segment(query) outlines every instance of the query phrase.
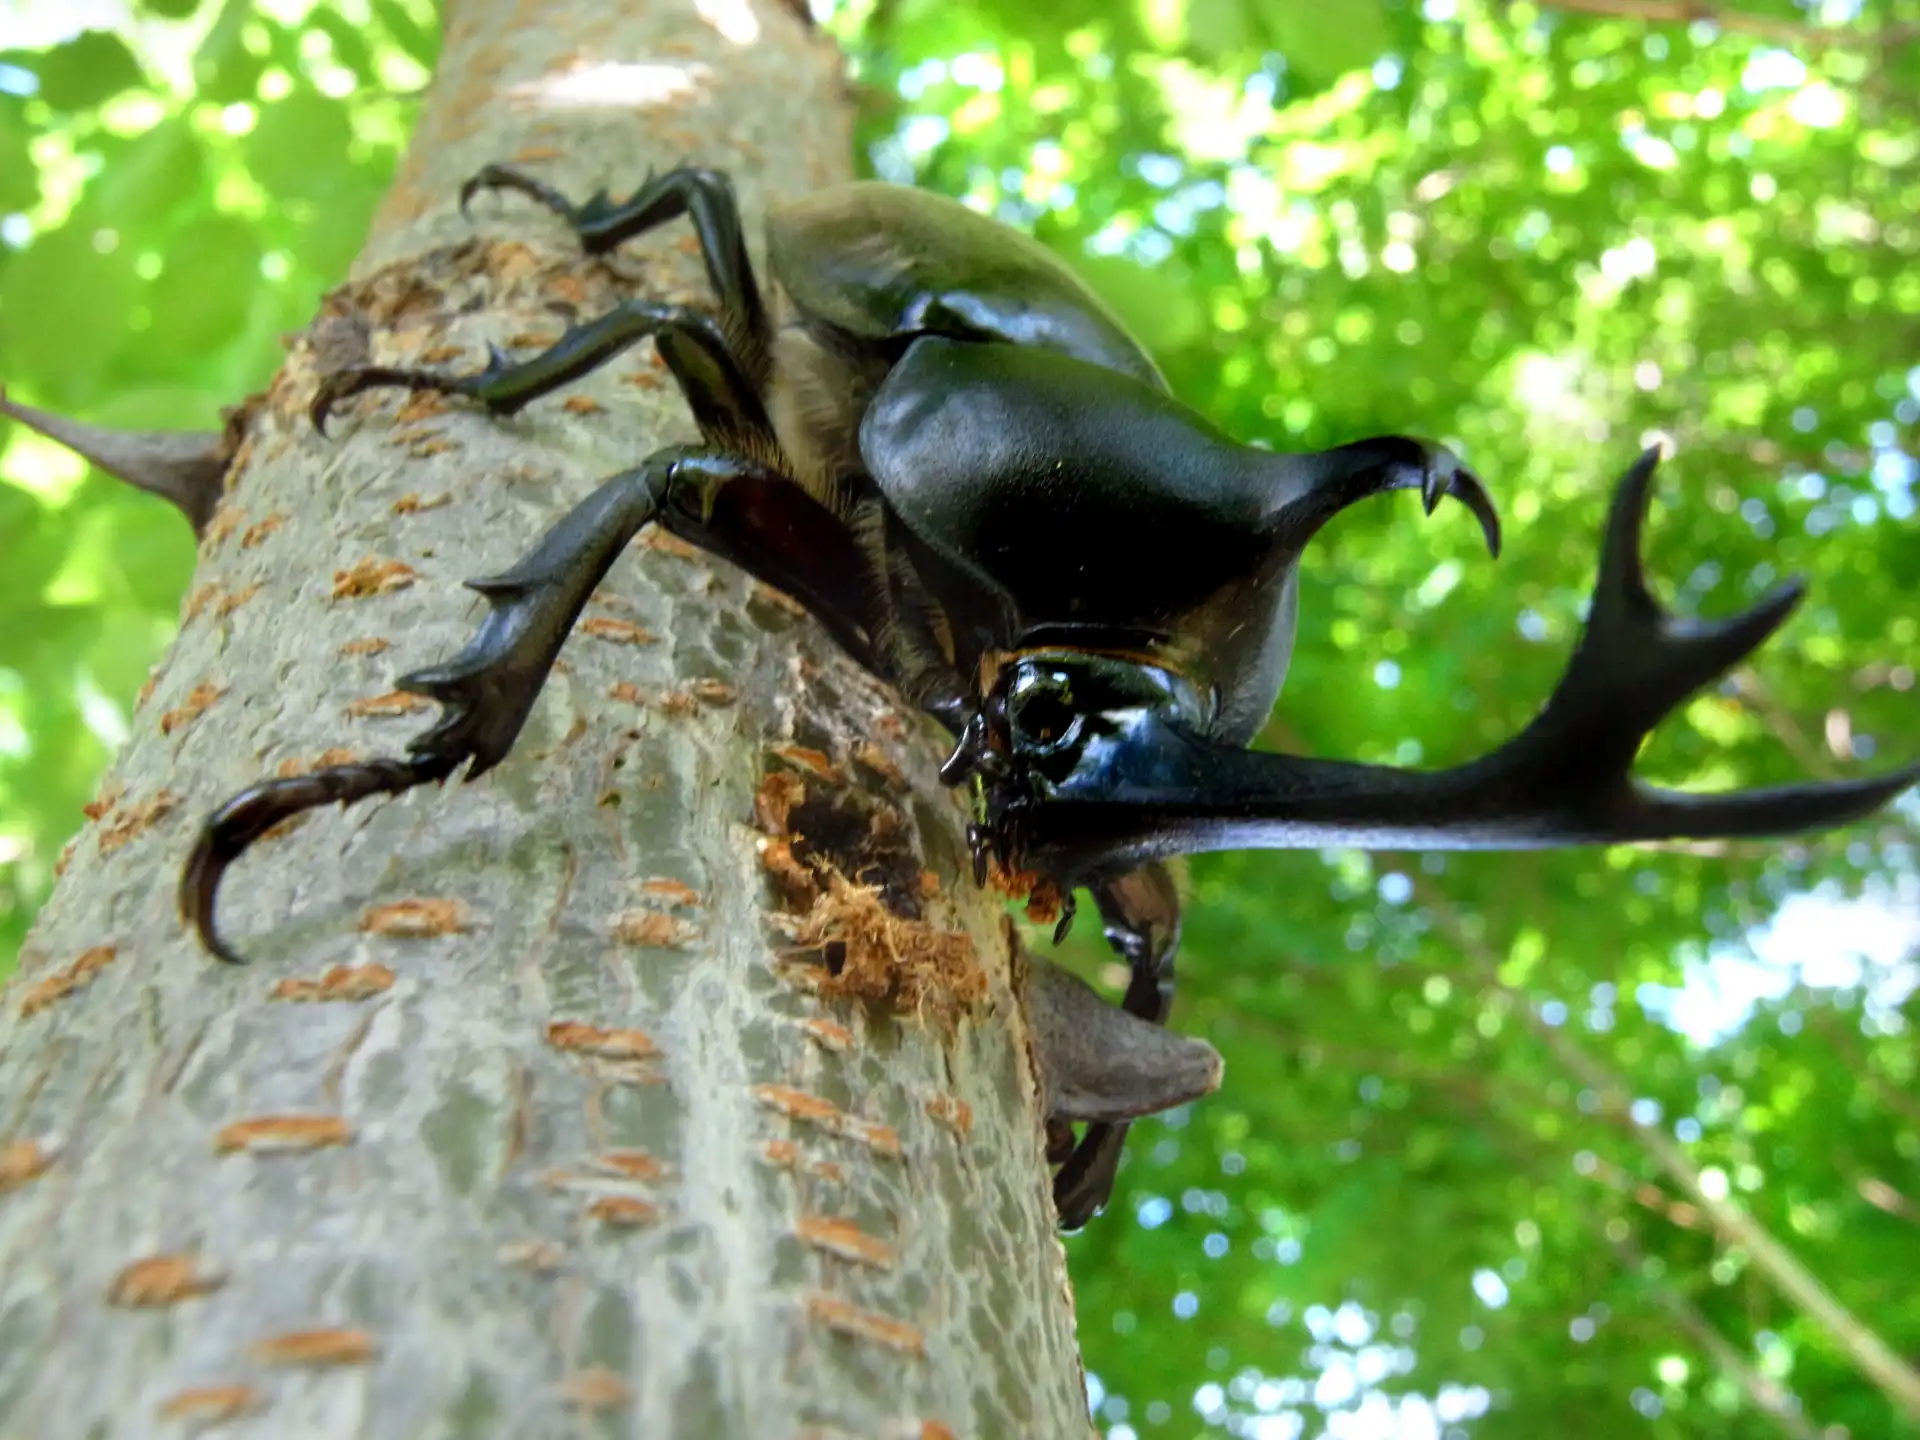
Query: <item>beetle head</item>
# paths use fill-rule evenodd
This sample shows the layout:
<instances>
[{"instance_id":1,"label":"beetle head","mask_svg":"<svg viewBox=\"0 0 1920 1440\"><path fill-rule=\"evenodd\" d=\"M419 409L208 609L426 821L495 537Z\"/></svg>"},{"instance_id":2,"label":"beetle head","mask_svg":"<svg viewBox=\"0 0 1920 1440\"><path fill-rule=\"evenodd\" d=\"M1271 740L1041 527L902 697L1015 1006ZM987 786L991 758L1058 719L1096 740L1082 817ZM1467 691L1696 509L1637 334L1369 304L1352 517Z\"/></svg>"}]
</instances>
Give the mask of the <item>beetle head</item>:
<instances>
[{"instance_id":1,"label":"beetle head","mask_svg":"<svg viewBox=\"0 0 1920 1440\"><path fill-rule=\"evenodd\" d=\"M941 774L952 785L976 776L1002 798L1040 799L1059 790L1100 783L1102 777L1143 779L1155 768L1150 736L1161 732L1164 722L1198 733L1207 729L1215 700L1171 667L1137 655L1061 647L1019 652L997 668Z\"/></svg>"}]
</instances>

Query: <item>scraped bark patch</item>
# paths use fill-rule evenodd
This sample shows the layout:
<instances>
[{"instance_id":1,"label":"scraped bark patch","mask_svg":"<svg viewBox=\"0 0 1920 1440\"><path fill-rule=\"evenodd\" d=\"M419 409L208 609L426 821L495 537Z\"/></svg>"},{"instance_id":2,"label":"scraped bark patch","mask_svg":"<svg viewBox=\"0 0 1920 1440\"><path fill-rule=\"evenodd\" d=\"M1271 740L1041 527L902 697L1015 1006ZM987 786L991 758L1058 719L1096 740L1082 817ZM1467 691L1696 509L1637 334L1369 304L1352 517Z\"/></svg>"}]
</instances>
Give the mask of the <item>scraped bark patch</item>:
<instances>
[{"instance_id":1,"label":"scraped bark patch","mask_svg":"<svg viewBox=\"0 0 1920 1440\"><path fill-rule=\"evenodd\" d=\"M651 526L642 533L639 543L649 550L684 560L699 560L703 558L703 552L685 540L657 526Z\"/></svg>"},{"instance_id":2,"label":"scraped bark patch","mask_svg":"<svg viewBox=\"0 0 1920 1440\"><path fill-rule=\"evenodd\" d=\"M418 573L410 566L397 560L367 557L346 569L336 571L333 576L332 599L337 600L368 597L410 587Z\"/></svg>"},{"instance_id":3,"label":"scraped bark patch","mask_svg":"<svg viewBox=\"0 0 1920 1440\"><path fill-rule=\"evenodd\" d=\"M262 1154L306 1151L345 1145L351 1140L351 1129L345 1118L335 1115L267 1115L252 1117L231 1123L215 1133L214 1146L218 1153L244 1152Z\"/></svg>"},{"instance_id":4,"label":"scraped bark patch","mask_svg":"<svg viewBox=\"0 0 1920 1440\"><path fill-rule=\"evenodd\" d=\"M825 1098L787 1086L762 1085L754 1087L753 1096L763 1105L793 1120L810 1122L838 1135L854 1140L879 1154L898 1159L903 1152L897 1132L890 1126L866 1120L844 1111Z\"/></svg>"},{"instance_id":5,"label":"scraped bark patch","mask_svg":"<svg viewBox=\"0 0 1920 1440\"><path fill-rule=\"evenodd\" d=\"M566 1253L558 1243L545 1240L526 1240L506 1243L500 1247L496 1255L502 1264L536 1273L550 1273L558 1271L565 1265Z\"/></svg>"},{"instance_id":6,"label":"scraped bark patch","mask_svg":"<svg viewBox=\"0 0 1920 1440\"><path fill-rule=\"evenodd\" d=\"M662 1207L634 1196L608 1195L597 1199L588 1206L589 1217L605 1225L624 1228L637 1228L657 1224L663 1216Z\"/></svg>"},{"instance_id":7,"label":"scraped bark patch","mask_svg":"<svg viewBox=\"0 0 1920 1440\"><path fill-rule=\"evenodd\" d=\"M625 912L616 916L611 927L614 938L625 944L642 947L673 948L683 945L698 933L694 926L673 916L658 911L645 910Z\"/></svg>"},{"instance_id":8,"label":"scraped bark patch","mask_svg":"<svg viewBox=\"0 0 1920 1440\"><path fill-rule=\"evenodd\" d=\"M281 1333L256 1342L249 1351L261 1364L312 1367L327 1367L370 1363L376 1356L376 1347L373 1337L366 1331L342 1328L322 1328Z\"/></svg>"},{"instance_id":9,"label":"scraped bark patch","mask_svg":"<svg viewBox=\"0 0 1920 1440\"><path fill-rule=\"evenodd\" d=\"M854 1045L854 1034L846 1027L835 1022L820 1018L811 1018L799 1022L808 1036L825 1049L838 1053L847 1053Z\"/></svg>"},{"instance_id":10,"label":"scraped bark patch","mask_svg":"<svg viewBox=\"0 0 1920 1440\"><path fill-rule=\"evenodd\" d=\"M126 1308L162 1308L210 1293L226 1282L223 1275L202 1269L197 1258L189 1254L168 1254L148 1257L134 1262L122 1269L109 1286L106 1298L109 1304Z\"/></svg>"},{"instance_id":11,"label":"scraped bark patch","mask_svg":"<svg viewBox=\"0 0 1920 1440\"><path fill-rule=\"evenodd\" d=\"M147 800L132 805L118 807L104 821L99 841L100 852L111 853L134 840L172 813L179 805L179 796L163 788Z\"/></svg>"},{"instance_id":12,"label":"scraped bark patch","mask_svg":"<svg viewBox=\"0 0 1920 1440\"><path fill-rule=\"evenodd\" d=\"M431 708L434 702L426 698L409 692L393 691L382 695L355 700L343 708L350 718L370 718L403 716Z\"/></svg>"},{"instance_id":13,"label":"scraped bark patch","mask_svg":"<svg viewBox=\"0 0 1920 1440\"><path fill-rule=\"evenodd\" d=\"M860 1308L838 1297L819 1293L811 1293L806 1297L805 1308L809 1319L833 1331L915 1357L924 1357L926 1349L924 1332L915 1325Z\"/></svg>"},{"instance_id":14,"label":"scraped bark patch","mask_svg":"<svg viewBox=\"0 0 1920 1440\"><path fill-rule=\"evenodd\" d=\"M359 926L361 932L405 939L435 938L460 932L468 928L469 918L465 905L458 900L442 898L411 898L369 908L361 918Z\"/></svg>"},{"instance_id":15,"label":"scraped bark patch","mask_svg":"<svg viewBox=\"0 0 1920 1440\"><path fill-rule=\"evenodd\" d=\"M291 757L281 762L276 768L276 775L282 778L292 778L316 771L353 763L361 758L359 752L346 747L331 747L310 758Z\"/></svg>"},{"instance_id":16,"label":"scraped bark patch","mask_svg":"<svg viewBox=\"0 0 1920 1440\"><path fill-rule=\"evenodd\" d=\"M0 1145L0 1195L19 1188L44 1174L51 1166L57 1154L57 1147L49 1142L34 1138L27 1138Z\"/></svg>"},{"instance_id":17,"label":"scraped bark patch","mask_svg":"<svg viewBox=\"0 0 1920 1440\"><path fill-rule=\"evenodd\" d=\"M578 1021L557 1021L548 1023L547 1042L556 1048L614 1060L637 1060L655 1058L659 1052L651 1037L639 1029L601 1027Z\"/></svg>"},{"instance_id":18,"label":"scraped bark patch","mask_svg":"<svg viewBox=\"0 0 1920 1440\"><path fill-rule=\"evenodd\" d=\"M588 1366L570 1373L560 1381L560 1396L564 1403L575 1408L591 1410L605 1410L625 1405L631 1401L631 1390L617 1373L604 1366Z\"/></svg>"},{"instance_id":19,"label":"scraped bark patch","mask_svg":"<svg viewBox=\"0 0 1920 1440\"><path fill-rule=\"evenodd\" d=\"M668 1172L665 1164L647 1152L636 1150L614 1150L599 1153L588 1161L589 1167L617 1177L646 1181L656 1181L664 1178Z\"/></svg>"},{"instance_id":20,"label":"scraped bark patch","mask_svg":"<svg viewBox=\"0 0 1920 1440\"><path fill-rule=\"evenodd\" d=\"M817 749L796 745L781 745L772 748L771 753L781 759L824 780L845 784L845 777L833 763L830 757Z\"/></svg>"},{"instance_id":21,"label":"scraped bark patch","mask_svg":"<svg viewBox=\"0 0 1920 1440\"><path fill-rule=\"evenodd\" d=\"M276 983L269 997L274 1000L300 1002L336 1002L364 1000L390 989L395 981L395 973L384 965L371 964L360 966L335 965L317 979L285 978Z\"/></svg>"},{"instance_id":22,"label":"scraped bark patch","mask_svg":"<svg viewBox=\"0 0 1920 1440\"><path fill-rule=\"evenodd\" d=\"M924 1108L929 1117L963 1139L970 1137L973 1121L972 1109L965 1101L946 1095L938 1095L927 1100Z\"/></svg>"},{"instance_id":23,"label":"scraped bark patch","mask_svg":"<svg viewBox=\"0 0 1920 1440\"><path fill-rule=\"evenodd\" d=\"M214 582L196 587L188 593L183 603L183 621L190 621L208 613L217 618L225 618L253 598L263 587L257 582L234 591L228 591Z\"/></svg>"},{"instance_id":24,"label":"scraped bark patch","mask_svg":"<svg viewBox=\"0 0 1920 1440\"><path fill-rule=\"evenodd\" d=\"M67 966L27 988L21 1000L20 1014L23 1018L34 1014L87 986L100 971L115 960L118 950L110 944L89 948Z\"/></svg>"},{"instance_id":25,"label":"scraped bark patch","mask_svg":"<svg viewBox=\"0 0 1920 1440\"><path fill-rule=\"evenodd\" d=\"M890 1270L897 1264L895 1247L885 1240L864 1231L852 1220L823 1216L803 1216L796 1222L796 1233L803 1242L818 1250L877 1269Z\"/></svg>"},{"instance_id":26,"label":"scraped bark patch","mask_svg":"<svg viewBox=\"0 0 1920 1440\"><path fill-rule=\"evenodd\" d=\"M204 1425L216 1424L240 1418L263 1410L267 1403L265 1395L254 1387L241 1384L196 1387L179 1391L160 1404L157 1411L161 1419Z\"/></svg>"},{"instance_id":27,"label":"scraped bark patch","mask_svg":"<svg viewBox=\"0 0 1920 1440\"><path fill-rule=\"evenodd\" d=\"M390 641L377 637L365 637L347 642L339 647L339 653L343 656L369 656L379 654L390 648Z\"/></svg>"},{"instance_id":28,"label":"scraped bark patch","mask_svg":"<svg viewBox=\"0 0 1920 1440\"><path fill-rule=\"evenodd\" d=\"M225 692L225 687L202 681L184 699L182 704L163 713L159 722L159 727L163 735L168 735L194 721Z\"/></svg>"},{"instance_id":29,"label":"scraped bark patch","mask_svg":"<svg viewBox=\"0 0 1920 1440\"><path fill-rule=\"evenodd\" d=\"M683 882L667 877L646 880L639 887L643 893L661 898L674 905L698 906L704 903L700 893Z\"/></svg>"},{"instance_id":30,"label":"scraped bark patch","mask_svg":"<svg viewBox=\"0 0 1920 1440\"><path fill-rule=\"evenodd\" d=\"M584 621L577 627L581 632L609 642L636 646L655 643L657 637L637 623L607 616L596 616Z\"/></svg>"}]
</instances>

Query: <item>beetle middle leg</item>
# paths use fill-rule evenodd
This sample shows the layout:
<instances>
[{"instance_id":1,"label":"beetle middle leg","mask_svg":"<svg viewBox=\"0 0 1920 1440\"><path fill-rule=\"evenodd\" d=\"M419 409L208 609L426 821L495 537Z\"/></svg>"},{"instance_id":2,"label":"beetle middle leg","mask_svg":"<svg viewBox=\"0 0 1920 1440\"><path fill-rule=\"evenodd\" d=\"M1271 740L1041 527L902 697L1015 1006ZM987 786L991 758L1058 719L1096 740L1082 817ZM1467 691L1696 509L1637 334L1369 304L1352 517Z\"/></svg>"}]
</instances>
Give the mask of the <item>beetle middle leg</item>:
<instances>
[{"instance_id":1,"label":"beetle middle leg","mask_svg":"<svg viewBox=\"0 0 1920 1440\"><path fill-rule=\"evenodd\" d=\"M1165 863L1152 862L1090 887L1102 917L1104 933L1111 947L1129 963L1130 977L1123 1003L1125 1011L1157 1024L1164 1024L1172 1004L1174 962L1180 940L1180 895L1173 876ZM1090 1122L1054 1178L1054 1199L1062 1228L1083 1227L1109 1199L1129 1126L1124 1123Z\"/></svg>"},{"instance_id":2,"label":"beetle middle leg","mask_svg":"<svg viewBox=\"0 0 1920 1440\"><path fill-rule=\"evenodd\" d=\"M704 434L712 435L717 427L770 435L771 428L754 383L733 339L713 317L682 305L630 298L598 318L569 327L553 345L526 360L515 361L497 346L489 346L489 361L481 371L466 376L409 367L359 366L324 376L309 409L314 425L323 432L334 406L369 389L393 387L463 396L479 401L491 415L508 415L599 368L643 339L654 337L687 398Z\"/></svg>"},{"instance_id":3,"label":"beetle middle leg","mask_svg":"<svg viewBox=\"0 0 1920 1440\"><path fill-rule=\"evenodd\" d=\"M263 781L233 798L206 822L181 879L179 907L212 952L231 963L241 959L219 936L215 922L217 890L225 870L272 826L306 810L444 781L463 768L471 781L508 755L577 616L607 571L640 529L656 521L793 595L817 615L859 663L871 665L868 602L858 553L843 525L775 466L723 448L684 446L661 450L639 466L610 478L550 529L524 558L501 574L468 582L490 607L476 635L453 660L400 677L395 686L440 702L439 722L410 743L405 759L380 759Z\"/></svg>"}]
</instances>

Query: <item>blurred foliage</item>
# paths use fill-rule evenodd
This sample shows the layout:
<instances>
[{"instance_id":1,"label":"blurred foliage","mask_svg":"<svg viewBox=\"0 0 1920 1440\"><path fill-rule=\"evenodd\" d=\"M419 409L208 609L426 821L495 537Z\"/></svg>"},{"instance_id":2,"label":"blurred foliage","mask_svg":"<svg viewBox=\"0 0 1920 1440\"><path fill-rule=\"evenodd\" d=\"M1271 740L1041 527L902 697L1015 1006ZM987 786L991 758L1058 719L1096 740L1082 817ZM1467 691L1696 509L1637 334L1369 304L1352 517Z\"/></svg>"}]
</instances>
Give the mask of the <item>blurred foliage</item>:
<instances>
[{"instance_id":1,"label":"blurred foliage","mask_svg":"<svg viewBox=\"0 0 1920 1440\"><path fill-rule=\"evenodd\" d=\"M1417 765L1466 759L1526 722L1576 635L1610 482L1649 438L1672 442L1648 560L1681 610L1726 614L1790 571L1810 577L1811 600L1755 665L1666 725L1641 761L1649 778L1707 788L1846 773L1920 752L1920 444L1920 0L1743 0L1685 23L1643 23L1643 0L1353 0L1318 7L1289 0L855 0L829 15L857 67L865 160L877 174L945 190L1036 232L1081 266L1153 345L1179 392L1240 436L1313 449L1382 430L1430 433L1460 446L1502 499L1509 544L1491 563L1464 512L1384 502L1341 518L1309 561L1301 649L1268 738L1276 746ZM1229 1061L1220 1096L1136 1130L1114 1207L1071 1246L1095 1414L1108 1436L1854 1436L1912 1435L1849 1355L1846 1331L1790 1304L1762 1257L1717 1238L1704 1200L1736 1202L1897 1356L1920 1357L1920 886L1913 800L1882 820L1805 844L1472 857L1269 854L1198 861L1176 1024L1214 1039ZM0 370L18 399L103 423L198 425L272 374L279 332L301 325L356 249L433 60L433 21L419 0L323 5L148 0L112 31L15 34L0 57ZM182 524L158 502L117 488L17 429L0 431L0 954L11 955L173 617L193 556ZM1108 957L1079 937L1074 960L1111 980Z\"/></svg>"}]
</instances>

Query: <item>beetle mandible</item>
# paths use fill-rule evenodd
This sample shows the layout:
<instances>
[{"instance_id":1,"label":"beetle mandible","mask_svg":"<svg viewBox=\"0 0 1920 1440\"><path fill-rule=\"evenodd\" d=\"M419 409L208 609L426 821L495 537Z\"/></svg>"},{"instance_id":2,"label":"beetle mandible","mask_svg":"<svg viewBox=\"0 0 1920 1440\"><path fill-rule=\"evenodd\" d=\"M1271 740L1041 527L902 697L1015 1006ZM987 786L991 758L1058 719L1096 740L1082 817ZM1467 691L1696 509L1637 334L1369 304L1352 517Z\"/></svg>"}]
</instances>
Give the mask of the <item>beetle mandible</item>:
<instances>
[{"instance_id":1,"label":"beetle mandible","mask_svg":"<svg viewBox=\"0 0 1920 1440\"><path fill-rule=\"evenodd\" d=\"M311 407L318 427L345 398L381 386L458 395L508 415L650 336L689 404L704 443L666 448L601 484L506 573L471 582L490 610L461 654L396 682L443 707L405 755L262 782L225 803L206 823L181 880L181 908L215 955L238 961L214 924L221 875L267 829L301 810L488 771L508 753L580 608L637 531L655 523L795 597L853 658L947 728L955 742L941 776L973 788L976 879L993 859L1071 894L1084 886L1131 975L1123 1008L1159 1024L1169 1009L1181 903L1164 861L1185 852L1244 847L1525 848L1676 837L1785 834L1862 817L1919 776L1920 767L1882 777L1708 796L1649 789L1629 775L1638 744L1661 718L1762 643L1800 598L1794 581L1727 621L1687 621L1658 607L1640 574L1639 540L1657 454L1642 455L1616 490L1585 633L1543 711L1520 735L1475 762L1434 773L1247 751L1279 694L1294 642L1300 554L1317 530L1349 504L1386 490L1417 488L1429 514L1449 495L1465 503L1497 555L1500 527L1486 488L1443 446L1395 434L1309 454L1284 454L1237 442L1171 395L1154 361L1062 261L1039 243L939 196L873 181L837 187L772 210L767 231L773 296L761 292L727 176L691 165L656 175L619 203L602 191L581 205L512 167L486 166L461 192L514 191L553 211L596 254L684 214L696 229L716 311L633 298L520 363L495 350L477 375L368 365L326 377ZM1126 1126L1098 1121L1061 1160L1054 1191L1062 1225L1082 1225L1108 1197Z\"/></svg>"}]
</instances>

